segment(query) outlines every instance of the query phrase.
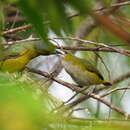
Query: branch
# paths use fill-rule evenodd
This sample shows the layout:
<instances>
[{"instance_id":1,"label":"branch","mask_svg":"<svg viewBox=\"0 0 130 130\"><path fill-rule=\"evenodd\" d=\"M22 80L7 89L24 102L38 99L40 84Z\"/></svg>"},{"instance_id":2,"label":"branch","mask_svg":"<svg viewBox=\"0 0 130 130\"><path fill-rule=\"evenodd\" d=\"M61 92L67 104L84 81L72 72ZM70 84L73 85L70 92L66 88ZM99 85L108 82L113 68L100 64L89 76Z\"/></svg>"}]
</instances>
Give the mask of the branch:
<instances>
[{"instance_id":1,"label":"branch","mask_svg":"<svg viewBox=\"0 0 130 130\"><path fill-rule=\"evenodd\" d=\"M129 114L121 109L115 106L101 98L100 96L96 95L93 93L82 91L82 88L77 87L77 86L61 80L52 76L45 72L38 70L36 70L32 68L26 67L26 68L29 72L33 72L34 73L39 74L47 78L49 78L54 81L63 85L69 88L74 91L79 92L80 92L85 95L90 96L90 97L99 101L103 103L112 109L118 112L128 118L130 118L130 114Z\"/></svg>"},{"instance_id":2,"label":"branch","mask_svg":"<svg viewBox=\"0 0 130 130\"><path fill-rule=\"evenodd\" d=\"M92 10L94 11L102 11L109 12L109 9L112 8L124 6L130 5L130 1L126 1L126 2L115 3L110 5L110 6L106 8L107 7L103 7L96 9ZM72 18L77 16L81 16L80 15L79 13L72 13L74 14L70 14L68 17L68 18Z\"/></svg>"},{"instance_id":3,"label":"branch","mask_svg":"<svg viewBox=\"0 0 130 130\"><path fill-rule=\"evenodd\" d=\"M130 1L125 1L127 2L123 2L112 4L111 7L116 7L119 6L117 7L121 6L130 5Z\"/></svg>"},{"instance_id":4,"label":"branch","mask_svg":"<svg viewBox=\"0 0 130 130\"><path fill-rule=\"evenodd\" d=\"M63 111L68 111L70 109L74 107L80 103L89 99L91 97L87 95L86 95L84 96L83 96L79 98L71 103L69 103L69 104L65 106L65 110ZM103 86L103 87L98 88L100 89L96 89L92 92L96 94L97 94L101 91L105 89L109 89L108 88L107 86ZM60 107L59 106L59 108L60 108Z\"/></svg>"},{"instance_id":5,"label":"branch","mask_svg":"<svg viewBox=\"0 0 130 130\"><path fill-rule=\"evenodd\" d=\"M73 40L86 43L88 44L92 44L97 46L98 47L93 47L93 48L82 46L83 47L73 46L74 47L66 46L56 46L56 45L54 46L58 49L73 50L86 51L97 51L110 52L114 52L122 54L128 56L130 56L129 52L130 54L130 51L128 50L114 48L110 46L103 43L97 43L92 41L80 39L81 38L66 37L54 37L52 38L47 38L50 40L58 39L60 40L62 39ZM27 39L22 40L7 42L8 43L4 43L4 45L10 45L16 43L26 42L31 41L37 41L41 39L39 38L29 38Z\"/></svg>"},{"instance_id":6,"label":"branch","mask_svg":"<svg viewBox=\"0 0 130 130\"><path fill-rule=\"evenodd\" d=\"M116 84L128 78L130 78L130 72L127 73L122 75L110 82L112 82L112 84Z\"/></svg>"},{"instance_id":7,"label":"branch","mask_svg":"<svg viewBox=\"0 0 130 130\"><path fill-rule=\"evenodd\" d=\"M103 47L92 47L80 46L82 47L78 46L56 46L56 45L54 46L58 49L70 50L81 51L93 51L98 52L99 51L106 52L110 52L121 53L118 51L116 51L112 49ZM126 52L124 53L130 54L130 50L123 50L122 48L122 52Z\"/></svg>"},{"instance_id":8,"label":"branch","mask_svg":"<svg viewBox=\"0 0 130 130\"><path fill-rule=\"evenodd\" d=\"M110 8L123 6L130 5L130 1L126 1L126 2L115 3L110 5L110 7L107 7ZM107 8L101 8L99 9L96 10L98 11L103 10Z\"/></svg>"},{"instance_id":9,"label":"branch","mask_svg":"<svg viewBox=\"0 0 130 130\"><path fill-rule=\"evenodd\" d=\"M66 106L66 111L72 108L78 104L88 99L89 98L91 97L88 96L83 96L78 99L67 105ZM128 78L130 78L130 72L129 72L125 74L121 76L120 76L112 81L110 82L113 84L119 83L120 82ZM96 93L96 94L105 89L108 89L106 87L102 87L102 88L97 89L93 92L95 93ZM115 88L118 90L119 89L120 91L120 88ZM103 95L100 97L105 97ZM108 93L111 91L112 91L111 89ZM115 89L114 91L116 91ZM125 88L124 87L124 89L125 89ZM127 87L127 89L128 89L128 88ZM106 96L107 96L107 95L106 94Z\"/></svg>"},{"instance_id":10,"label":"branch","mask_svg":"<svg viewBox=\"0 0 130 130\"><path fill-rule=\"evenodd\" d=\"M32 27L32 25L30 24L26 24L28 25L24 25L19 27L13 28L9 30L2 32L2 35L6 35L12 33L24 31L26 29L28 29ZM42 24L48 24L50 22L47 21Z\"/></svg>"},{"instance_id":11,"label":"branch","mask_svg":"<svg viewBox=\"0 0 130 130\"><path fill-rule=\"evenodd\" d=\"M117 88L113 89L102 95L99 97L104 97L109 95L116 91L123 90L125 90L130 89L130 87L125 87L121 88Z\"/></svg>"},{"instance_id":12,"label":"branch","mask_svg":"<svg viewBox=\"0 0 130 130\"><path fill-rule=\"evenodd\" d=\"M112 50L124 55L129 56L130 56L128 53L127 53L122 49L120 49L114 48L110 46L103 43L99 43L88 40L84 40L79 38L67 37L55 37L57 38L53 37L55 38L49 38L49 40L54 39L62 39L73 40L85 43L95 45L99 47L100 49L100 47L103 48L101 47L105 48L112 49Z\"/></svg>"},{"instance_id":13,"label":"branch","mask_svg":"<svg viewBox=\"0 0 130 130\"><path fill-rule=\"evenodd\" d=\"M24 31L26 29L31 28L31 25L29 24L27 25L22 26L15 28L11 29L3 32L2 35L4 35L16 32Z\"/></svg>"}]
</instances>

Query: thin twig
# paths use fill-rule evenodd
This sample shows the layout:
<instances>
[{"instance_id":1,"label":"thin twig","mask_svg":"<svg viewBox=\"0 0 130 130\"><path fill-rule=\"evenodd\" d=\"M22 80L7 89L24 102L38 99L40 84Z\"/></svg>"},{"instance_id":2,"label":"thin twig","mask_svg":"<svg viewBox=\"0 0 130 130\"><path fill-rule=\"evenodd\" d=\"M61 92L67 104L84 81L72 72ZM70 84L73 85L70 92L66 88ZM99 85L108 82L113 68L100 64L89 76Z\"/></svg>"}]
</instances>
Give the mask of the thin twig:
<instances>
[{"instance_id":1,"label":"thin twig","mask_svg":"<svg viewBox=\"0 0 130 130\"><path fill-rule=\"evenodd\" d=\"M24 25L19 27L8 30L3 32L2 35L10 34L11 33L18 32L22 31L31 27L31 25L29 23L28 25Z\"/></svg>"},{"instance_id":2,"label":"thin twig","mask_svg":"<svg viewBox=\"0 0 130 130\"><path fill-rule=\"evenodd\" d=\"M24 31L27 29L31 28L33 26L30 24L26 24L28 25L24 25L19 27L13 28L9 30L2 32L2 35L6 35L12 33ZM50 22L48 21L47 21L42 24L48 24Z\"/></svg>"},{"instance_id":3,"label":"thin twig","mask_svg":"<svg viewBox=\"0 0 130 130\"><path fill-rule=\"evenodd\" d=\"M130 78L130 72L127 72L127 73L120 76L112 81L111 80L112 84L116 84L126 79Z\"/></svg>"},{"instance_id":4,"label":"thin twig","mask_svg":"<svg viewBox=\"0 0 130 130\"><path fill-rule=\"evenodd\" d=\"M71 97L70 99L65 102L65 104L66 104L72 100L73 99L79 94L83 91L84 91L89 88L89 86L84 88L83 89L82 87L81 92L78 92Z\"/></svg>"},{"instance_id":5,"label":"thin twig","mask_svg":"<svg viewBox=\"0 0 130 130\"><path fill-rule=\"evenodd\" d=\"M92 51L99 52L97 51L107 52L111 52L120 53L112 49L104 47L93 47L79 46L54 46L58 49L62 49L61 48L65 50L70 50L83 51ZM122 51L128 54L130 54L130 50L123 50L122 48Z\"/></svg>"},{"instance_id":6,"label":"thin twig","mask_svg":"<svg viewBox=\"0 0 130 130\"><path fill-rule=\"evenodd\" d=\"M111 8L116 7L124 6L129 5L130 5L130 1L127 1L123 2L111 4L108 8L103 7L95 10L96 11L100 11Z\"/></svg>"},{"instance_id":7,"label":"thin twig","mask_svg":"<svg viewBox=\"0 0 130 130\"><path fill-rule=\"evenodd\" d=\"M111 4L109 7L105 8L107 7L103 7L96 9L92 10L94 11L104 11L104 10L109 12L110 7L111 8L125 6L130 5L130 1L127 1L118 3ZM74 14L71 14L67 17L69 18L71 18L76 17L81 15L78 13L72 13Z\"/></svg>"},{"instance_id":8,"label":"thin twig","mask_svg":"<svg viewBox=\"0 0 130 130\"><path fill-rule=\"evenodd\" d=\"M123 87L121 88L116 88L111 90L106 93L101 95L100 97L104 97L109 95L116 91L123 90L125 90L130 89L130 87Z\"/></svg>"}]
</instances>

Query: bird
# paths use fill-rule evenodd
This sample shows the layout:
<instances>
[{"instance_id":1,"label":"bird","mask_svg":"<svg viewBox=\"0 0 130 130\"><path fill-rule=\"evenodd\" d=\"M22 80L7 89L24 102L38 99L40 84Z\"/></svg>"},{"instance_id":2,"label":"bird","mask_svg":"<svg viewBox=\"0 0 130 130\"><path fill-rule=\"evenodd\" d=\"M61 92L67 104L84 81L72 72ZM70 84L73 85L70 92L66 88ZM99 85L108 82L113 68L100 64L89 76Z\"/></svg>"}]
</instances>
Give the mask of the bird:
<instances>
[{"instance_id":1,"label":"bird","mask_svg":"<svg viewBox=\"0 0 130 130\"><path fill-rule=\"evenodd\" d=\"M32 42L23 42L14 44L2 51L0 51L0 70L4 72L14 73L13 72L24 70L22 69L27 65L30 60L40 55L48 55L57 53L54 51L56 50L50 51L45 49L45 47L43 43L39 41L35 42L34 41Z\"/></svg>"},{"instance_id":2,"label":"bird","mask_svg":"<svg viewBox=\"0 0 130 130\"><path fill-rule=\"evenodd\" d=\"M103 84L106 86L110 86L112 85L110 81L104 80L103 76L101 74L94 64L93 65L92 61L89 61L85 59L79 58L70 53L66 54L62 57L62 64L64 68L66 71L78 85L80 87L88 86L92 85L96 85Z\"/></svg>"}]
</instances>

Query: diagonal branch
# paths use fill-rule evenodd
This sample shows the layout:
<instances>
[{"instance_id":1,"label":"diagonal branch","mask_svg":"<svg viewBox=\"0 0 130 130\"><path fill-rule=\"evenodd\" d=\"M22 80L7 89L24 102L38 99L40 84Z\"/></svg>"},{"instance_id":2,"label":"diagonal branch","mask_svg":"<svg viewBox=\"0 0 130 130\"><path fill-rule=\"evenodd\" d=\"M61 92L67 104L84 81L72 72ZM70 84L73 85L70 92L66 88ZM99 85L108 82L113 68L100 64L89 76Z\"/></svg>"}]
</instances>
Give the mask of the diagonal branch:
<instances>
[{"instance_id":1,"label":"diagonal branch","mask_svg":"<svg viewBox=\"0 0 130 130\"><path fill-rule=\"evenodd\" d=\"M88 96L101 102L106 105L110 108L118 112L128 118L130 118L130 114L129 114L121 109L117 107L103 99L99 96L93 93L82 91L82 88L77 87L77 86L64 81L57 78L53 77L47 73L42 71L27 67L26 68L29 72L33 72L34 73L39 74L47 78L49 78L54 81L63 85L69 88L74 91L78 92L82 92L81 93Z\"/></svg>"},{"instance_id":2,"label":"diagonal branch","mask_svg":"<svg viewBox=\"0 0 130 130\"><path fill-rule=\"evenodd\" d=\"M123 90L125 90L130 89L130 87L123 87L121 88L116 88L111 90L106 93L101 95L100 97L104 97L109 95L116 91Z\"/></svg>"},{"instance_id":3,"label":"diagonal branch","mask_svg":"<svg viewBox=\"0 0 130 130\"><path fill-rule=\"evenodd\" d=\"M130 78L130 72L127 72L127 73L120 76L112 81L111 80L112 84L116 84L126 79Z\"/></svg>"}]
</instances>

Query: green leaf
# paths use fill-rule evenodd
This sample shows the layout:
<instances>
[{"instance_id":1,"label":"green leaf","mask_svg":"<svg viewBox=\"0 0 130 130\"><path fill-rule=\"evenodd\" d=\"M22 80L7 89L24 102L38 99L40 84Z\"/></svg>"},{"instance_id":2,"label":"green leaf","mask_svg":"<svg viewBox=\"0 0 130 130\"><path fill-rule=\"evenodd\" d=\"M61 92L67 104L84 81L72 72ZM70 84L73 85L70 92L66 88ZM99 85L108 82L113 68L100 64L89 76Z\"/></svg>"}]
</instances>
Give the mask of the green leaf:
<instances>
[{"instance_id":1,"label":"green leaf","mask_svg":"<svg viewBox=\"0 0 130 130\"><path fill-rule=\"evenodd\" d=\"M63 1L59 0L49 0L48 5L49 6L45 7L45 11L47 12L47 17L50 22L50 26L53 31L58 35L61 35L61 31L64 30L64 32L68 33L71 32L71 25L70 21L67 17L67 13L66 15L64 4Z\"/></svg>"},{"instance_id":2,"label":"green leaf","mask_svg":"<svg viewBox=\"0 0 130 130\"><path fill-rule=\"evenodd\" d=\"M33 0L19 0L19 2L18 3L25 15L32 24L34 27L37 33L42 39L43 40L45 45L47 49L47 50L52 51L54 50L54 48L53 44L50 43L47 38L48 30L48 29L43 23L45 20L43 16L43 14L41 6L44 3L40 0L41 1Z\"/></svg>"},{"instance_id":3,"label":"green leaf","mask_svg":"<svg viewBox=\"0 0 130 130\"><path fill-rule=\"evenodd\" d=\"M2 128L6 130L8 129L12 130L12 128L18 129L21 130L37 130L41 129L42 126L46 125L47 121L48 105L46 102L47 99L48 101L48 96L47 98L46 94L43 94L44 97L37 93L38 88L38 84L33 83L33 85L31 81L26 81L26 79L24 76L22 77L19 75L14 74L0 73L0 107L0 128ZM18 123L21 125L16 125ZM32 129L35 128L37 129Z\"/></svg>"},{"instance_id":4,"label":"green leaf","mask_svg":"<svg viewBox=\"0 0 130 130\"><path fill-rule=\"evenodd\" d=\"M3 6L2 2L0 0L0 34L2 30L3 32L4 26L4 19Z\"/></svg>"}]
</instances>

